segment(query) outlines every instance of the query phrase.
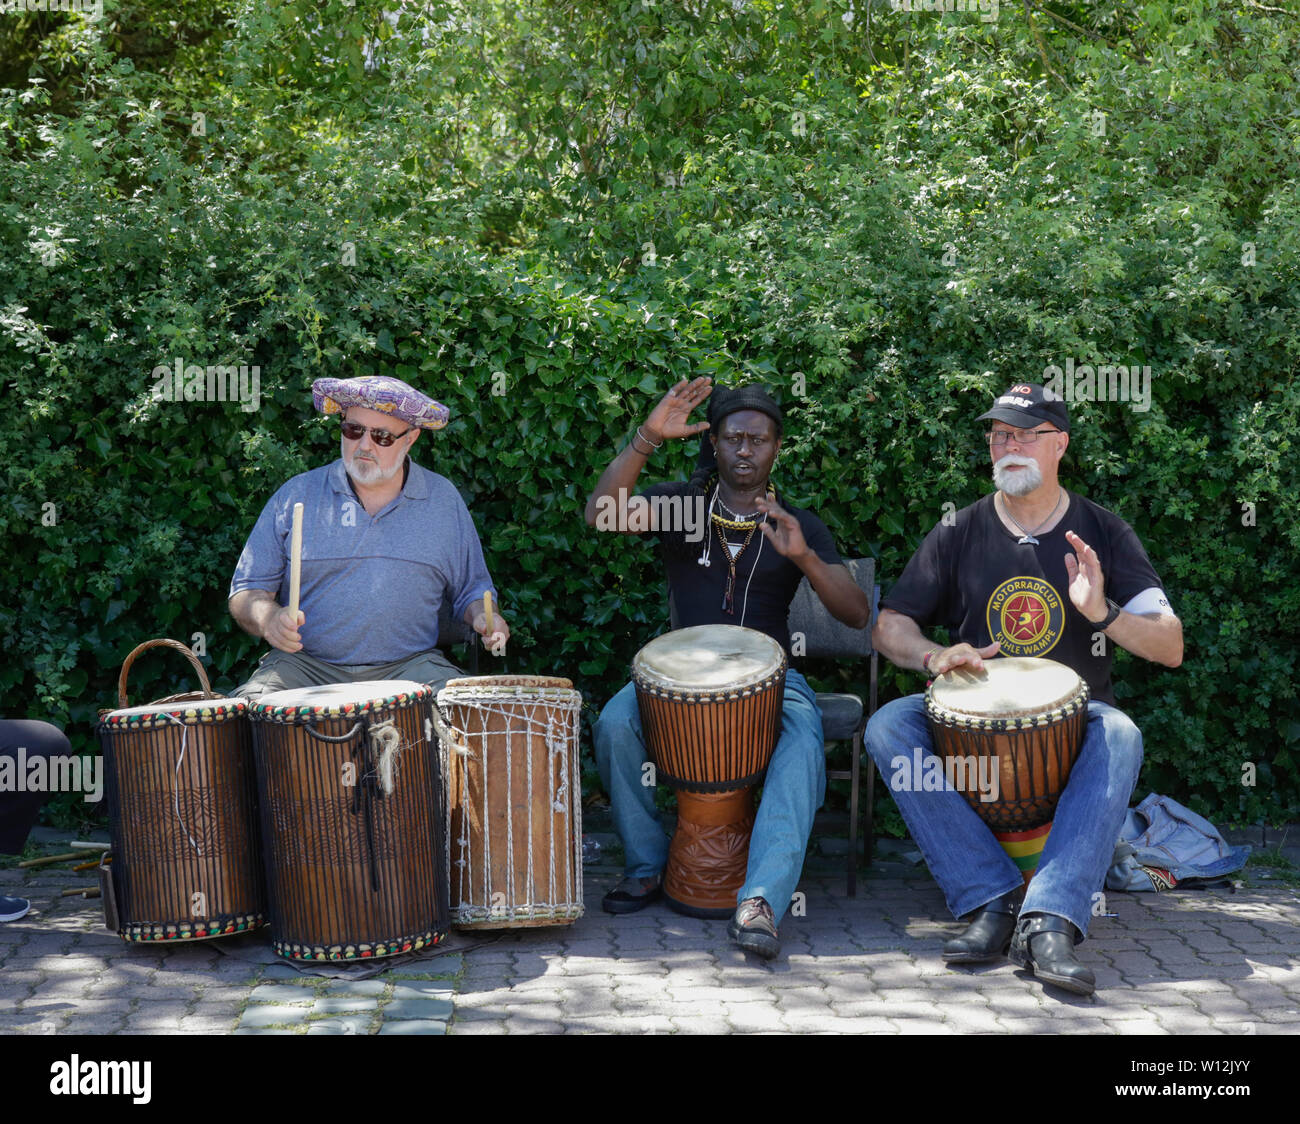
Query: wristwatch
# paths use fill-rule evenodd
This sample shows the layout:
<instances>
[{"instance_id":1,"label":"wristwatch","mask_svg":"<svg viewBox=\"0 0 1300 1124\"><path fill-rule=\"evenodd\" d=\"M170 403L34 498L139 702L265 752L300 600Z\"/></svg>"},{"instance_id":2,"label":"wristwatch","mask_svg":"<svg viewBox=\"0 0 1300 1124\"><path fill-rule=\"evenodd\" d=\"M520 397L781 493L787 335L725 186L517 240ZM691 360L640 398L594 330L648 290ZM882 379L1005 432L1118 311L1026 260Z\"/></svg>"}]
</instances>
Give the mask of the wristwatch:
<instances>
[{"instance_id":1,"label":"wristwatch","mask_svg":"<svg viewBox=\"0 0 1300 1124\"><path fill-rule=\"evenodd\" d=\"M1108 597L1106 600L1109 610L1106 616L1100 621L1090 621L1088 622L1093 628L1103 632L1115 621L1122 611L1121 607Z\"/></svg>"}]
</instances>

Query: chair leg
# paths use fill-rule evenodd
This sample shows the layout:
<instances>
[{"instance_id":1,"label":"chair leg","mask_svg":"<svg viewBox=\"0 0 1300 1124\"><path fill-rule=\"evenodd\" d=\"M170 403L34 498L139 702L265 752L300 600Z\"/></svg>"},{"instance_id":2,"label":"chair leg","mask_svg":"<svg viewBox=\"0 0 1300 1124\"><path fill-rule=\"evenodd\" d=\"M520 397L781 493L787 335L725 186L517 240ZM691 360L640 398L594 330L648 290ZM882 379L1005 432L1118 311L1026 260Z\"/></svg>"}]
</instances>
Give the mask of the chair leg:
<instances>
[{"instance_id":1,"label":"chair leg","mask_svg":"<svg viewBox=\"0 0 1300 1124\"><path fill-rule=\"evenodd\" d=\"M866 866L869 870L872 862L872 853L874 837L874 801L876 770L874 760L869 758L867 764L866 822L864 844L864 857Z\"/></svg>"},{"instance_id":2,"label":"chair leg","mask_svg":"<svg viewBox=\"0 0 1300 1124\"><path fill-rule=\"evenodd\" d=\"M860 767L861 755L861 731L855 733L853 742L851 776L851 800L848 855L847 862L847 892L849 897L856 897L857 869L857 841L859 822Z\"/></svg>"}]
</instances>

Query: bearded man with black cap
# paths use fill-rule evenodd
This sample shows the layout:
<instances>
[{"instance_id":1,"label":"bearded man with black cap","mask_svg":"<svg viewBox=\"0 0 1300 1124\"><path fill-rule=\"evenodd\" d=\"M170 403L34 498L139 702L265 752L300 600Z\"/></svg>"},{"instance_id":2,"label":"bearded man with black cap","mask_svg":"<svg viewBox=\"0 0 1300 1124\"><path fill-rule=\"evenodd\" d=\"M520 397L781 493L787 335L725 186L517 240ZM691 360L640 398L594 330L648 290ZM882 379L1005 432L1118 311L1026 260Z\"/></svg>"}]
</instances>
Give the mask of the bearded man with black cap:
<instances>
[{"instance_id":1,"label":"bearded man with black cap","mask_svg":"<svg viewBox=\"0 0 1300 1124\"><path fill-rule=\"evenodd\" d=\"M934 526L883 603L872 641L896 666L938 677L962 666L978 674L994 656L1043 656L1070 666L1091 688L1085 740L1064 788L1035 875L1025 890L1021 872L963 796L950 785L939 791L892 791L896 802L956 918L975 914L969 927L942 950L949 963L975 963L1009 957L1039 978L1084 996L1095 991L1095 976L1075 958L1074 947L1087 933L1095 892L1100 890L1142 762L1142 737L1134 723L1114 705L1110 674L1113 645L1171 668L1183 660L1182 627L1137 536L1125 520L1058 484L1058 469L1069 443L1070 420L1065 402L1041 385L1013 385L984 415L996 491ZM890 778L896 754L932 753L923 695L911 695L880 708L867 727L866 745L882 775ZM928 640L922 629L946 626L951 643L945 647Z\"/></svg>"},{"instance_id":2,"label":"bearded man with black cap","mask_svg":"<svg viewBox=\"0 0 1300 1124\"><path fill-rule=\"evenodd\" d=\"M660 542L678 627L725 624L763 631L790 653L789 606L804 575L831 614L852 627L863 628L871 621L868 600L840 559L826 525L813 514L778 501L768 479L782 442L783 416L780 408L761 387L713 391L710 378L681 381L656 405L629 444L604 471L586 506L588 525L655 536ZM786 675L781 734L770 763L749 846L745 880L727 933L744 949L770 959L779 953L778 927L798 882L813 821L825 791L824 742L816 697L800 673L790 667ZM628 683L605 707L595 727L596 758L626 854L625 881L604 897L603 908L610 913L632 913L658 899L669 846L654 804L654 789L642 783L646 752L634 686ZM631 495L645 463L664 442L708 431L698 470L689 483L661 484ZM689 416L712 394L707 422L690 423ZM682 526L661 526L672 510L683 514ZM666 498L683 501L675 508L655 501Z\"/></svg>"},{"instance_id":3,"label":"bearded man with black cap","mask_svg":"<svg viewBox=\"0 0 1300 1124\"><path fill-rule=\"evenodd\" d=\"M322 377L313 383L313 404L321 414L340 417L340 458L289 480L268 500L243 549L230 586L229 610L241 628L271 645L251 677L231 694L256 701L263 693L335 683L399 679L425 683L435 690L462 673L437 650L439 613L444 599L496 654L504 650L510 627L496 610L489 630L483 595L498 601L470 512L451 481L412 462L409 453L424 430L435 431L447 425L449 408L394 377L374 375L343 379ZM293 506L304 503L300 609L294 615L287 605Z\"/></svg>"}]
</instances>

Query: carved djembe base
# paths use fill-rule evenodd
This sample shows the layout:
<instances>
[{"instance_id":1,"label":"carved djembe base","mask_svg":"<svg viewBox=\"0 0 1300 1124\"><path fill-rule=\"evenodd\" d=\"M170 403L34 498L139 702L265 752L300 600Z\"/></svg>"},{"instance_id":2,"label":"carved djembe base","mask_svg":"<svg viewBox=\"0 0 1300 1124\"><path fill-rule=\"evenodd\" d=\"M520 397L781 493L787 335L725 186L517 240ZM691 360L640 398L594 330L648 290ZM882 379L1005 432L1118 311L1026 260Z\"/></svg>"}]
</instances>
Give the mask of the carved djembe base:
<instances>
[{"instance_id":1,"label":"carved djembe base","mask_svg":"<svg viewBox=\"0 0 1300 1124\"><path fill-rule=\"evenodd\" d=\"M709 919L729 919L735 911L738 892L744 883L750 839L755 819L754 787L723 793L692 793L678 790L678 823L670 848L664 883L664 900L675 911L693 917Z\"/></svg>"}]
</instances>

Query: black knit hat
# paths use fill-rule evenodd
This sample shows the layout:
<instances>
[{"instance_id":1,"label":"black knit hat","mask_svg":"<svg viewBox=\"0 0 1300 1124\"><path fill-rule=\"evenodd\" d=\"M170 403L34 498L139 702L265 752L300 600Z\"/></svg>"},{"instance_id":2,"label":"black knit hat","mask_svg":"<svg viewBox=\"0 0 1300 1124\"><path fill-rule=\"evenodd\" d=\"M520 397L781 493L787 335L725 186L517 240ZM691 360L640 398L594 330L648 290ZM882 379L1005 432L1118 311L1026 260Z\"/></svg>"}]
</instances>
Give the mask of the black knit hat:
<instances>
[{"instance_id":1,"label":"black knit hat","mask_svg":"<svg viewBox=\"0 0 1300 1124\"><path fill-rule=\"evenodd\" d=\"M732 390L720 387L715 388L709 400L708 418L712 432L716 431L722 420L731 413L747 409L758 410L773 419L778 437L783 434L783 415L781 409L764 388L752 385ZM710 432L702 433L696 468L689 483L691 487L702 491L717 467L716 456Z\"/></svg>"},{"instance_id":2,"label":"black knit hat","mask_svg":"<svg viewBox=\"0 0 1300 1124\"><path fill-rule=\"evenodd\" d=\"M734 389L715 388L709 400L708 418L711 429L716 430L725 417L740 410L755 410L763 413L774 421L778 437L783 434L783 414L780 407L762 386L750 385Z\"/></svg>"}]
</instances>

